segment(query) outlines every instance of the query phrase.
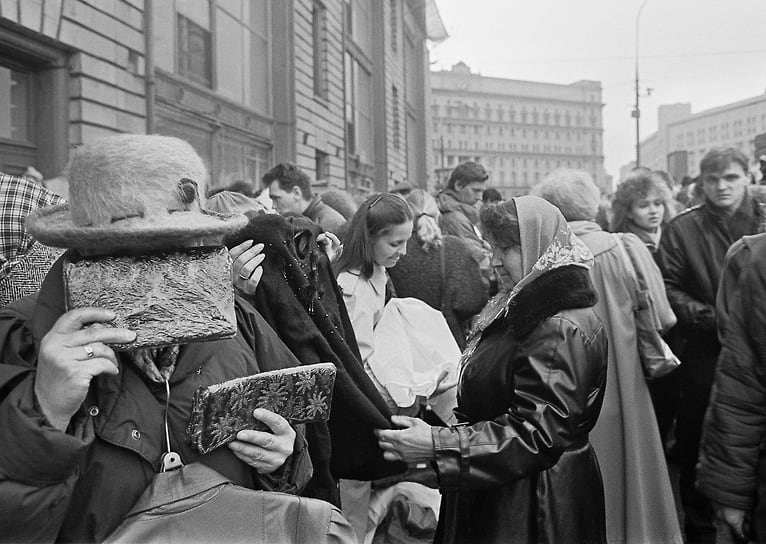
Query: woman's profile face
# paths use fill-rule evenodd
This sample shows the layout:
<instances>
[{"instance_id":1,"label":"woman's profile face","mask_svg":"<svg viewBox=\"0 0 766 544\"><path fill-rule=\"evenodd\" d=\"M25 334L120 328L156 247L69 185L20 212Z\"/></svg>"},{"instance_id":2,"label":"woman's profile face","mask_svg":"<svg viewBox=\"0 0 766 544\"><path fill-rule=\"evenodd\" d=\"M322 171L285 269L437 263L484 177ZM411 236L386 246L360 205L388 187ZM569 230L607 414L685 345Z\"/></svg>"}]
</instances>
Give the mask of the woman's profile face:
<instances>
[{"instance_id":1,"label":"woman's profile face","mask_svg":"<svg viewBox=\"0 0 766 544\"><path fill-rule=\"evenodd\" d=\"M503 247L492 245L493 251L491 260L491 264L495 270L502 284L503 290L509 290L515 286L523 277L523 272L521 250L520 246L511 246Z\"/></svg>"},{"instance_id":2,"label":"woman's profile face","mask_svg":"<svg viewBox=\"0 0 766 544\"><path fill-rule=\"evenodd\" d=\"M373 247L373 259L375 264L388 268L393 267L402 255L406 255L406 250L407 242L411 236L413 225L412 221L408 221L393 226L375 240Z\"/></svg>"},{"instance_id":3,"label":"woman's profile face","mask_svg":"<svg viewBox=\"0 0 766 544\"><path fill-rule=\"evenodd\" d=\"M627 215L630 220L640 228L649 231L653 231L661 225L665 211L661 194L656 191L650 191L645 198L640 198L633 203L628 211Z\"/></svg>"}]
</instances>

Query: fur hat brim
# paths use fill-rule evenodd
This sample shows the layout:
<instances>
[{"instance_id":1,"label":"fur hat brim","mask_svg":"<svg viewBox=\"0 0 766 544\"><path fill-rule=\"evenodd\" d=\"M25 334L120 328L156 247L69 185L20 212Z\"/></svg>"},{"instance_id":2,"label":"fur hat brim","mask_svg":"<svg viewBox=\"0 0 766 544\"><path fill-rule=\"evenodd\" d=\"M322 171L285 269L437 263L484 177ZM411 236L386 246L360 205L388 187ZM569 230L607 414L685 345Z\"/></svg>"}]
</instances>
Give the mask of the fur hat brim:
<instances>
[{"instance_id":1,"label":"fur hat brim","mask_svg":"<svg viewBox=\"0 0 766 544\"><path fill-rule=\"evenodd\" d=\"M224 245L224 240L244 228L249 221L244 215L232 213L222 214L206 211L181 211L159 217L153 216L151 222L143 217L125 218L105 226L78 226L73 223L69 203L38 209L27 217L25 226L35 239L48 246L81 249L103 254L121 252L140 252L172 250L192 246L215 246Z\"/></svg>"}]
</instances>

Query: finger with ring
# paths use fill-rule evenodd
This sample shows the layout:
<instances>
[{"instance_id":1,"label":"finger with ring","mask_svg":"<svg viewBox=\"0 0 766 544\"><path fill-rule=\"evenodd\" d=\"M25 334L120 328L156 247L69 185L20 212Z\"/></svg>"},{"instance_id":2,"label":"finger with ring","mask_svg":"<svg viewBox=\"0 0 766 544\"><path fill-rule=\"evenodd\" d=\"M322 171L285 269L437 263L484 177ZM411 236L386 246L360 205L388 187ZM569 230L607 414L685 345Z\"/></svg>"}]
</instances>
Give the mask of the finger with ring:
<instances>
[{"instance_id":1,"label":"finger with ring","mask_svg":"<svg viewBox=\"0 0 766 544\"><path fill-rule=\"evenodd\" d=\"M244 270L244 266L240 271L239 274L239 278L243 280L247 280L251 278L252 272L248 273Z\"/></svg>"},{"instance_id":2,"label":"finger with ring","mask_svg":"<svg viewBox=\"0 0 766 544\"><path fill-rule=\"evenodd\" d=\"M92 359L96 356L95 355L93 348L89 345L87 344L82 346L85 351L87 359Z\"/></svg>"}]
</instances>

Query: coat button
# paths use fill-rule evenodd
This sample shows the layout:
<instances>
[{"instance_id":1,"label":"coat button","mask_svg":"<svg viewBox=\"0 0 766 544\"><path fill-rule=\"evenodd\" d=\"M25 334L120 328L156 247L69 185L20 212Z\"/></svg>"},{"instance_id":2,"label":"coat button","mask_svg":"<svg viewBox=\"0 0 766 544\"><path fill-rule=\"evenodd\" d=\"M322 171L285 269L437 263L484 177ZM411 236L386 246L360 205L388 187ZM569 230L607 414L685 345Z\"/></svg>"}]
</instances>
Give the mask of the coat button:
<instances>
[{"instance_id":1,"label":"coat button","mask_svg":"<svg viewBox=\"0 0 766 544\"><path fill-rule=\"evenodd\" d=\"M89 408L88 412L91 417L96 417L99 413L99 409L98 407L94 405Z\"/></svg>"},{"instance_id":2,"label":"coat button","mask_svg":"<svg viewBox=\"0 0 766 544\"><path fill-rule=\"evenodd\" d=\"M139 430L135 429L133 431L132 429L131 435L133 439L138 440L141 438L141 434Z\"/></svg>"}]
</instances>

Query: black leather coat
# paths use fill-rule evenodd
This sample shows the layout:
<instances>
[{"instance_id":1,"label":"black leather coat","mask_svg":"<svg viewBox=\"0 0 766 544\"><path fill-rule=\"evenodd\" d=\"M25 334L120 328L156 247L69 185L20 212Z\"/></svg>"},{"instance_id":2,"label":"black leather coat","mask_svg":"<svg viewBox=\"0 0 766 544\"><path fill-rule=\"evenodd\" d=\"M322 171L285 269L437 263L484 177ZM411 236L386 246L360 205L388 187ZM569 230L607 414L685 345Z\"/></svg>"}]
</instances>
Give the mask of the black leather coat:
<instances>
[{"instance_id":1,"label":"black leather coat","mask_svg":"<svg viewBox=\"0 0 766 544\"><path fill-rule=\"evenodd\" d=\"M475 351L464 368L459 389L458 412L465 425L433 430L440 489L443 496L436 542L488 543L493 542L606 542L603 485L594 452L587 436L595 424L602 404L606 377L607 341L600 321L591 307L597 299L585 269L572 266L553 270L534 281L519 293L508 315L488 327Z\"/></svg>"}]
</instances>

